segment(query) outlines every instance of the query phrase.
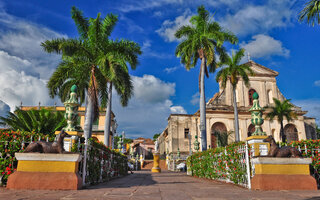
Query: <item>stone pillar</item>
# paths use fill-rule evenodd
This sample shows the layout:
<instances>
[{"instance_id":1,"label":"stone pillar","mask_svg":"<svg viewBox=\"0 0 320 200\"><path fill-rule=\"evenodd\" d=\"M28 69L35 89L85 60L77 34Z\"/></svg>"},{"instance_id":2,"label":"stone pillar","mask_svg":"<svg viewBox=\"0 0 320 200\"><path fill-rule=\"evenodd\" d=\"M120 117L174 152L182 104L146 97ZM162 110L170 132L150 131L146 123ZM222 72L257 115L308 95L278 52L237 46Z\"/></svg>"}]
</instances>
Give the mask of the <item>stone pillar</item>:
<instances>
[{"instance_id":1,"label":"stone pillar","mask_svg":"<svg viewBox=\"0 0 320 200\"><path fill-rule=\"evenodd\" d=\"M151 172L155 173L159 173L161 172L161 168L159 166L160 158L160 154L157 152L153 154L154 161L153 165L154 163L152 170L151 168Z\"/></svg>"}]
</instances>

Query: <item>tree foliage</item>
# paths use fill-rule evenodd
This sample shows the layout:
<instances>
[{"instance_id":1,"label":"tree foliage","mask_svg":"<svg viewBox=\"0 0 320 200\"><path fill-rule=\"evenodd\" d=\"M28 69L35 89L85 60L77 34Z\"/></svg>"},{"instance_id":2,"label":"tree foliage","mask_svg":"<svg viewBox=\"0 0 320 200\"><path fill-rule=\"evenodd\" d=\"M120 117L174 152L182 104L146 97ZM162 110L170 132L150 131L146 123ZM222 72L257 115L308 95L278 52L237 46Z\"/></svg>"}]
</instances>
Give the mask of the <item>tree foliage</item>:
<instances>
[{"instance_id":1,"label":"tree foliage","mask_svg":"<svg viewBox=\"0 0 320 200\"><path fill-rule=\"evenodd\" d=\"M224 61L219 62L217 66L222 67L220 71L217 73L216 77L216 81L221 83L222 88L225 88L228 81L230 81L231 85L235 88L240 78L244 81L244 84L248 87L250 86L249 79L249 75L254 75L254 73L250 66L246 64L239 64L244 55L245 50L244 49L240 49L240 50L236 52L232 52L232 56L231 57L227 55Z\"/></svg>"},{"instance_id":2,"label":"tree foliage","mask_svg":"<svg viewBox=\"0 0 320 200\"><path fill-rule=\"evenodd\" d=\"M67 125L67 123L64 117L64 112L60 111L55 111L48 109L43 108L39 110L22 110L17 108L14 113L8 112L7 117L0 117L0 124L8 127L13 130L18 130L31 132L34 131L37 133L42 133L48 135L54 135L55 131L60 130Z\"/></svg>"},{"instance_id":3,"label":"tree foliage","mask_svg":"<svg viewBox=\"0 0 320 200\"><path fill-rule=\"evenodd\" d=\"M305 2L305 6L303 9L299 14L299 21L306 21L307 23L308 24L313 26L316 24L320 25L320 0L312 0L306 3Z\"/></svg>"},{"instance_id":4,"label":"tree foliage","mask_svg":"<svg viewBox=\"0 0 320 200\"><path fill-rule=\"evenodd\" d=\"M275 98L273 98L274 104L273 106L266 106L265 108L271 110L266 114L266 118L272 120L277 117L277 121L280 123L281 127L280 131L280 135L282 138L282 142L285 142L286 139L285 139L283 123L284 119L285 119L289 122L298 117L297 116L296 112L293 109L294 105L289 102L292 100L288 99L281 101Z\"/></svg>"}]
</instances>

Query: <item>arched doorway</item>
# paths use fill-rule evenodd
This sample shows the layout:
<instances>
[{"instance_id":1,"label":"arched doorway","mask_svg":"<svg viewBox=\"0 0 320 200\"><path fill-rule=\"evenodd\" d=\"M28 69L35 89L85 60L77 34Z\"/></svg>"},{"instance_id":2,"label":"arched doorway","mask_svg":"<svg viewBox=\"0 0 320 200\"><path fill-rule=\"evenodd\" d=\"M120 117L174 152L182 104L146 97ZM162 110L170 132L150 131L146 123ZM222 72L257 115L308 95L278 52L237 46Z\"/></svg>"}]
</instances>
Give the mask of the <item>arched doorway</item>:
<instances>
[{"instance_id":1,"label":"arched doorway","mask_svg":"<svg viewBox=\"0 0 320 200\"><path fill-rule=\"evenodd\" d=\"M248 128L248 131L247 136L250 137L255 131L255 126L252 124L250 124ZM263 132L262 126L261 129Z\"/></svg>"},{"instance_id":2,"label":"arched doorway","mask_svg":"<svg viewBox=\"0 0 320 200\"><path fill-rule=\"evenodd\" d=\"M292 124L288 124L284 127L284 131L286 138L287 142L290 143L292 141L298 141L298 132L296 127L294 127L296 126Z\"/></svg>"},{"instance_id":3,"label":"arched doorway","mask_svg":"<svg viewBox=\"0 0 320 200\"><path fill-rule=\"evenodd\" d=\"M254 89L250 89L248 93L249 97L249 105L253 105L253 96L252 98L253 95L256 91Z\"/></svg>"},{"instance_id":4,"label":"arched doorway","mask_svg":"<svg viewBox=\"0 0 320 200\"><path fill-rule=\"evenodd\" d=\"M228 132L227 131L227 129L224 123L220 122L217 122L213 124L211 130L211 148L216 148L217 146L217 141L218 143L216 135L219 134Z\"/></svg>"}]
</instances>

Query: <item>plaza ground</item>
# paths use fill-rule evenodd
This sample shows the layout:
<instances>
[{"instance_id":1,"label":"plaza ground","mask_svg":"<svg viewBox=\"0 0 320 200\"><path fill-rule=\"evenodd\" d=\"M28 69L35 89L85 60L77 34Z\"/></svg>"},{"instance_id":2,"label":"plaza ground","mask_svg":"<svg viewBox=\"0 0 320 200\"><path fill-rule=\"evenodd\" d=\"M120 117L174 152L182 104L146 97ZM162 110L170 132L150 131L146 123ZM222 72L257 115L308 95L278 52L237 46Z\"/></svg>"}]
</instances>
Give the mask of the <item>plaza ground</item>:
<instances>
[{"instance_id":1,"label":"plaza ground","mask_svg":"<svg viewBox=\"0 0 320 200\"><path fill-rule=\"evenodd\" d=\"M49 200L57 199L66 200L87 199L85 200L93 199L124 200L128 199L155 200L164 200L168 199L177 200L186 200L190 199L201 200L222 200L226 199L239 200L245 200L252 199L257 200L286 199L291 200L306 199L313 200L320 199L320 191L252 191L232 184L228 184L211 180L200 179L188 176L184 173L178 173L166 171L158 174L152 173L148 170L142 170L130 175L84 189L76 191L58 191L36 190L9 190L2 188L0 190L0 200L20 200L24 199L37 200Z\"/></svg>"}]
</instances>

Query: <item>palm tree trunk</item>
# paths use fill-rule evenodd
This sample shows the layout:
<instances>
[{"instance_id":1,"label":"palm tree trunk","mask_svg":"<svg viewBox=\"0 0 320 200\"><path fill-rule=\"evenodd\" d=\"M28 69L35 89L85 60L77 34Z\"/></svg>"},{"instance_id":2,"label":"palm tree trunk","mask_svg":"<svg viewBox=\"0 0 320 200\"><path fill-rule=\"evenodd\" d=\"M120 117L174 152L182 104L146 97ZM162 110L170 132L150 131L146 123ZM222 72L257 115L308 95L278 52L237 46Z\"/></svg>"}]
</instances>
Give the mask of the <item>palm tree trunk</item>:
<instances>
[{"instance_id":1,"label":"palm tree trunk","mask_svg":"<svg viewBox=\"0 0 320 200\"><path fill-rule=\"evenodd\" d=\"M287 142L284 140L286 140L284 132L283 122L282 119L280 123L281 127L280 130L280 134L282 142Z\"/></svg>"},{"instance_id":2,"label":"palm tree trunk","mask_svg":"<svg viewBox=\"0 0 320 200\"><path fill-rule=\"evenodd\" d=\"M112 82L109 82L108 95L107 105L106 110L105 122L104 133L104 144L108 147L110 147L110 140L109 142L110 134L111 117L111 112L112 96Z\"/></svg>"},{"instance_id":3,"label":"palm tree trunk","mask_svg":"<svg viewBox=\"0 0 320 200\"><path fill-rule=\"evenodd\" d=\"M84 136L86 140L90 138L91 138L92 132L93 117L94 113L93 102L89 95L87 95L86 102L85 120L84 125Z\"/></svg>"},{"instance_id":4,"label":"palm tree trunk","mask_svg":"<svg viewBox=\"0 0 320 200\"><path fill-rule=\"evenodd\" d=\"M205 94L204 80L205 68L205 57L203 56L201 60L200 83L200 127L201 139L201 143L202 151L208 150L207 149L207 144L206 125L206 113Z\"/></svg>"},{"instance_id":5,"label":"palm tree trunk","mask_svg":"<svg viewBox=\"0 0 320 200\"><path fill-rule=\"evenodd\" d=\"M239 127L238 112L237 108L236 93L236 89L234 85L233 88L233 96L234 112L234 121L235 137L235 141L238 142L240 141L239 131Z\"/></svg>"}]
</instances>

